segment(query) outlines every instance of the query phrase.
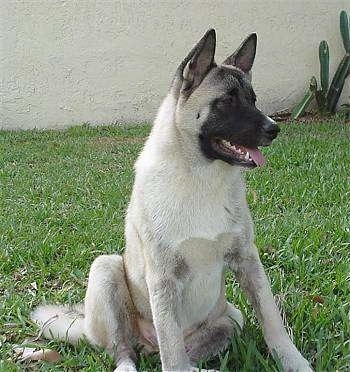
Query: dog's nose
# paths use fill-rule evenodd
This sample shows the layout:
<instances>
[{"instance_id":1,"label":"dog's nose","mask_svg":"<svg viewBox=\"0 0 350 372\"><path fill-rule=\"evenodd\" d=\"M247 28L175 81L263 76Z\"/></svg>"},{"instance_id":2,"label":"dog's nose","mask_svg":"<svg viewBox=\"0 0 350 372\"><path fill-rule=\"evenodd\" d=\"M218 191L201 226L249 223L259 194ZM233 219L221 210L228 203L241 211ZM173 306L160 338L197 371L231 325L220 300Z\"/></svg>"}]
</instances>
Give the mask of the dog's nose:
<instances>
[{"instance_id":1,"label":"dog's nose","mask_svg":"<svg viewBox=\"0 0 350 372\"><path fill-rule=\"evenodd\" d=\"M279 128L274 120L267 116L265 118L265 123L264 121L263 127L265 134L272 139L276 138L278 133L280 132L280 128Z\"/></svg>"}]
</instances>

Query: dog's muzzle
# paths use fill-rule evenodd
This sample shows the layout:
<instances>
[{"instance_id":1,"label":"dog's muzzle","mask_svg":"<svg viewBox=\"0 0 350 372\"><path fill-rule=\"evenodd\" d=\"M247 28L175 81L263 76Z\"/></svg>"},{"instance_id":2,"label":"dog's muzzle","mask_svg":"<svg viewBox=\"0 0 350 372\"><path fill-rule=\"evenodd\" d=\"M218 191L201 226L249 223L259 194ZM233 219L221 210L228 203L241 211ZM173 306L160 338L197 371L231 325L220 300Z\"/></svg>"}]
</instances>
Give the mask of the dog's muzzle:
<instances>
[{"instance_id":1,"label":"dog's muzzle","mask_svg":"<svg viewBox=\"0 0 350 372\"><path fill-rule=\"evenodd\" d=\"M274 120L267 116L266 115L264 123L262 127L261 137L260 141L259 146L267 146L271 144L271 143L277 136L280 131L280 128L279 128Z\"/></svg>"}]
</instances>

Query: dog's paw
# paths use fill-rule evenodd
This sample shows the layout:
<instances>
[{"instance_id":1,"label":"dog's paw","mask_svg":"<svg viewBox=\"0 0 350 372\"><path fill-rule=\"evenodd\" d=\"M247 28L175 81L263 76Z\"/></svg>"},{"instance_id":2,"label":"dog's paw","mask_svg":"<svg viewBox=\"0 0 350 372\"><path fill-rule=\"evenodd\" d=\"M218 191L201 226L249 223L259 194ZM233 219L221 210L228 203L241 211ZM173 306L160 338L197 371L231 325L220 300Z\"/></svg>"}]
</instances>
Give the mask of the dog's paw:
<instances>
[{"instance_id":1,"label":"dog's paw","mask_svg":"<svg viewBox=\"0 0 350 372\"><path fill-rule=\"evenodd\" d=\"M302 358L297 361L293 361L295 362L289 364L286 370L292 372L313 372L313 370L310 365L308 361L306 359Z\"/></svg>"},{"instance_id":2,"label":"dog's paw","mask_svg":"<svg viewBox=\"0 0 350 372\"><path fill-rule=\"evenodd\" d=\"M314 372L310 365L308 361L302 355L298 350L294 344L287 340L287 342L281 343L275 348L271 348L272 352L272 355L276 361L282 365L285 372Z\"/></svg>"},{"instance_id":3,"label":"dog's paw","mask_svg":"<svg viewBox=\"0 0 350 372\"><path fill-rule=\"evenodd\" d=\"M137 372L136 366L135 366L134 362L130 359L124 359L119 362L117 368L113 371L116 372Z\"/></svg>"},{"instance_id":4,"label":"dog's paw","mask_svg":"<svg viewBox=\"0 0 350 372\"><path fill-rule=\"evenodd\" d=\"M314 372L312 368L308 365L309 366L303 366L297 369L297 372Z\"/></svg>"},{"instance_id":5,"label":"dog's paw","mask_svg":"<svg viewBox=\"0 0 350 372\"><path fill-rule=\"evenodd\" d=\"M313 372L313 370L310 365L309 362L298 353L298 354L294 356L294 358L290 356L287 358L282 359L282 363L284 368L284 371L289 372Z\"/></svg>"}]
</instances>

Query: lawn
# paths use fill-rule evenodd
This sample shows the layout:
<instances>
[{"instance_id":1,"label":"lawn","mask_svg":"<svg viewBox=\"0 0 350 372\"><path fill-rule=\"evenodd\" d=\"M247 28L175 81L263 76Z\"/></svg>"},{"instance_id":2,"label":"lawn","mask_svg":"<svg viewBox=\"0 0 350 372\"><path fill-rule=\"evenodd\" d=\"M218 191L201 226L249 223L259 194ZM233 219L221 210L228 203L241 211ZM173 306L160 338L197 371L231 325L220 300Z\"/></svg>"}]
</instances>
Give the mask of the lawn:
<instances>
[{"instance_id":1,"label":"lawn","mask_svg":"<svg viewBox=\"0 0 350 372\"><path fill-rule=\"evenodd\" d=\"M113 361L104 353L85 344L75 347L53 341L48 342L48 347L58 350L62 357L58 363L38 362L25 364L16 360L12 352L13 345L37 334L37 330L29 319L30 310L43 301L71 303L82 301L90 264L99 254L121 252L124 245L123 222L133 180L132 165L149 131L149 125L138 127L74 127L65 131L0 132L0 292L1 298L0 335L1 371L33 370L50 371L107 371L112 369ZM263 262L271 279L273 289L286 316L296 344L317 371L348 371L350 367L349 277L350 193L350 155L349 150L350 126L333 121L322 123L282 124L280 136L271 147L263 150L268 160L266 167L247 172L248 197L256 228L257 242ZM220 367L222 371L275 371L279 369L268 353L255 317L250 306L237 287L232 275L227 274L227 294L245 314L247 321L242 337L233 340L229 352L205 365ZM139 370L156 371L160 366L158 355L139 359Z\"/></svg>"}]
</instances>

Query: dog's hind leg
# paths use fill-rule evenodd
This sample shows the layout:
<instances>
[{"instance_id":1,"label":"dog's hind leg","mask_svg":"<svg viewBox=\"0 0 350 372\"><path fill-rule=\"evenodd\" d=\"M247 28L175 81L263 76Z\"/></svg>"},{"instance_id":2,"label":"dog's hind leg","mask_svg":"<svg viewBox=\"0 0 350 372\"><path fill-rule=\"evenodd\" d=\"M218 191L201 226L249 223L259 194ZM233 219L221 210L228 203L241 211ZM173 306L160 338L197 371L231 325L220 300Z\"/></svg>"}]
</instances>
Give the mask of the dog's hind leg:
<instances>
[{"instance_id":1,"label":"dog's hind leg","mask_svg":"<svg viewBox=\"0 0 350 372\"><path fill-rule=\"evenodd\" d=\"M227 302L224 314L215 320L209 319L200 325L198 329L192 334L189 336L189 340L186 340L186 350L190 358L192 366L202 359L207 359L216 355L227 347L233 334L239 334L243 327L243 317L240 311L234 307L231 303Z\"/></svg>"},{"instance_id":2,"label":"dog's hind leg","mask_svg":"<svg viewBox=\"0 0 350 372\"><path fill-rule=\"evenodd\" d=\"M85 301L85 319L84 332L90 342L96 345L104 347L107 351L115 360L117 367L115 371L136 371L135 362L136 357L132 347L133 340L135 339L134 316L133 305L126 282L123 262L123 258L118 255L103 255L96 258L90 269L88 285Z\"/></svg>"}]
</instances>

